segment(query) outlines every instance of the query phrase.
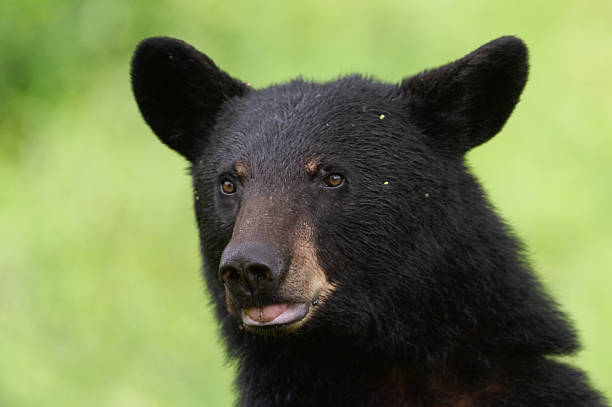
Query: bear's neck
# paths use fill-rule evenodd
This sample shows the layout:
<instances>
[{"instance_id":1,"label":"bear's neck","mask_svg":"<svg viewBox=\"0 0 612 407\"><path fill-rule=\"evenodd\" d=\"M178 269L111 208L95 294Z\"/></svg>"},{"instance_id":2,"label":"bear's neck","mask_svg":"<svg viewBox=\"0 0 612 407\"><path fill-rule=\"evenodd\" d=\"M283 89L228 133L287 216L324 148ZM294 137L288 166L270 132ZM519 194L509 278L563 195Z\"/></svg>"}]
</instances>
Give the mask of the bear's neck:
<instances>
[{"instance_id":1,"label":"bear's neck","mask_svg":"<svg viewBox=\"0 0 612 407\"><path fill-rule=\"evenodd\" d=\"M490 366L470 367L469 378L465 373L460 376L452 374L456 366L439 369L435 373L416 370L408 365L389 360L380 355L369 354L350 345L339 347L332 343L327 346L313 345L306 349L307 345L291 346L271 343L256 345L241 357L239 363L238 388L242 390L239 406L280 406L289 407L312 406L423 406L474 406L481 399L485 399L503 390L503 385L498 382L495 369Z\"/></svg>"}]
</instances>

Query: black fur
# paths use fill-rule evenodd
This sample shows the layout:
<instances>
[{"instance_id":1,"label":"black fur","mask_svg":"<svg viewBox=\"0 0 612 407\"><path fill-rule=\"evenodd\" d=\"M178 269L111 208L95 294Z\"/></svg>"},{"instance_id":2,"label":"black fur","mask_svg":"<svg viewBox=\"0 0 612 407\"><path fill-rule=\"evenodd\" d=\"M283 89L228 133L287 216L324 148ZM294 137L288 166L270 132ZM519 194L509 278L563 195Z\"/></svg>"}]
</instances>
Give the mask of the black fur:
<instances>
[{"instance_id":1,"label":"black fur","mask_svg":"<svg viewBox=\"0 0 612 407\"><path fill-rule=\"evenodd\" d=\"M583 374L549 357L573 353L578 347L575 333L554 302L544 292L523 257L521 245L493 211L478 184L465 168L463 153L491 138L501 129L516 104L527 78L527 51L520 39L504 36L451 63L404 80L399 87L356 75L321 84L298 80L255 91L219 70L209 58L177 39L148 38L138 47L132 62L132 84L142 114L159 138L191 161L195 199L205 277L230 355L239 361L239 406L604 406L601 396L589 387ZM242 328L241 319L228 312L224 287L216 272L224 249L231 239L237 217L247 200L255 195L268 197L271 206L264 213L268 225L279 225L289 217L311 220L317 259L335 291L315 308L312 318L294 332L273 331L268 336ZM321 174L343 173L347 183L334 191L321 186ZM313 178L303 170L304 157L320 157L322 172ZM219 182L229 177L239 188L232 198L219 193ZM249 162L249 176L238 176L231 167L238 160ZM275 243L291 242L292 236L284 226L275 230Z\"/></svg>"},{"instance_id":2,"label":"black fur","mask_svg":"<svg viewBox=\"0 0 612 407\"><path fill-rule=\"evenodd\" d=\"M246 85L223 72L206 56L184 42L168 38L159 37L145 40L140 43L134 54L131 71L133 91L143 116L149 125L162 141L170 147L178 151L192 161L201 150L202 138L192 136L197 133L203 137L211 132L217 113L224 102L235 96L242 96L246 91Z\"/></svg>"},{"instance_id":3,"label":"black fur","mask_svg":"<svg viewBox=\"0 0 612 407\"><path fill-rule=\"evenodd\" d=\"M473 52L454 62L441 67L423 72L402 82L401 86L407 95L409 106L413 119L425 133L447 148L464 152L486 141L499 132L516 105L527 78L527 49L521 41L513 37L503 37L481 47Z\"/></svg>"}]
</instances>

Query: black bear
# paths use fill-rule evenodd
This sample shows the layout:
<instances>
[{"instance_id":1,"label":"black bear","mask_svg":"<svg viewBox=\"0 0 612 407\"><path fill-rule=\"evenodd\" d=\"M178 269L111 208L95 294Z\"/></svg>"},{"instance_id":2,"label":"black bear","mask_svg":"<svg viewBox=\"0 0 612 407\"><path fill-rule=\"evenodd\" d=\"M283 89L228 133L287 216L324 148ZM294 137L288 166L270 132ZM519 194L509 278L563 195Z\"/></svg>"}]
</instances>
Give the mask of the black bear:
<instances>
[{"instance_id":1,"label":"black bear","mask_svg":"<svg viewBox=\"0 0 612 407\"><path fill-rule=\"evenodd\" d=\"M190 161L204 275L230 356L238 361L238 406L605 406L602 396L590 388L583 373L553 358L577 351L576 333L534 276L522 253L521 244L493 211L477 181L465 168L464 153L498 133L515 107L527 79L527 48L515 37L501 37L455 61L404 79L398 86L355 75L323 83L296 80L258 90L220 70L210 58L180 40L160 37L143 40L134 53L131 68L132 88L143 117L158 137Z\"/></svg>"}]
</instances>

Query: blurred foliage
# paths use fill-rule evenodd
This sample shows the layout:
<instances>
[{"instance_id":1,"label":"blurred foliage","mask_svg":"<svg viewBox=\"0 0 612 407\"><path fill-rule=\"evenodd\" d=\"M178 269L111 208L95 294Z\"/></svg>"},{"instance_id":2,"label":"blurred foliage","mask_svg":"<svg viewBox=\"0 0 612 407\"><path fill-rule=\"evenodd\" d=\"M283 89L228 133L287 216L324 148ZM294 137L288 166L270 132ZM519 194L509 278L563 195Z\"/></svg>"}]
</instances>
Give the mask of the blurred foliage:
<instances>
[{"instance_id":1,"label":"blurred foliage","mask_svg":"<svg viewBox=\"0 0 612 407\"><path fill-rule=\"evenodd\" d=\"M531 52L531 73L527 89L510 122L498 137L470 154L469 161L502 214L527 243L534 266L556 299L576 322L586 349L568 360L587 370L594 385L612 397L612 357L608 348L612 331L612 214L612 137L612 46L612 3L607 0L536 1L519 5L510 1L397 1L361 2L353 0L296 2L270 1L120 1L4 0L0 5L0 308L0 406L106 406L229 405L234 398L232 388L233 366L227 364L199 273L198 245L185 162L158 142L141 119L131 95L128 76L130 53L141 38L165 34L186 40L211 56L224 70L259 87L301 75L314 79L331 79L342 73L361 72L394 82L421 69L445 63L500 35L515 34L526 40Z\"/></svg>"}]
</instances>

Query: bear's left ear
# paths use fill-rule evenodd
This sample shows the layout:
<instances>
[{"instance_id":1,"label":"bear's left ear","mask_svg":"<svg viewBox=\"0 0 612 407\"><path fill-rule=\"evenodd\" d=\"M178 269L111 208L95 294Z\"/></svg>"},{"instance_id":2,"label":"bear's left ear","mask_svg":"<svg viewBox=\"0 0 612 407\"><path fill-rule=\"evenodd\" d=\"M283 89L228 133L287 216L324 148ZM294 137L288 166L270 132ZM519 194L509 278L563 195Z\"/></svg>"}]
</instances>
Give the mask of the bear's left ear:
<instances>
[{"instance_id":1,"label":"bear's left ear","mask_svg":"<svg viewBox=\"0 0 612 407\"><path fill-rule=\"evenodd\" d=\"M219 111L224 102L236 96L244 95L248 90L248 86L219 69L210 58L184 42L176 39L161 37L144 39L137 47L131 62L131 71L132 89L141 112L145 120L162 142L177 151L191 161L195 160L214 125Z\"/></svg>"},{"instance_id":2,"label":"bear's left ear","mask_svg":"<svg viewBox=\"0 0 612 407\"><path fill-rule=\"evenodd\" d=\"M528 70L528 57L526 45L518 38L509 36L499 38L488 43L458 60L434 69L428 70L402 81L400 87L411 118L430 138L434 144L448 151L454 151L462 154L493 137L501 129L512 112L526 83Z\"/></svg>"}]
</instances>

